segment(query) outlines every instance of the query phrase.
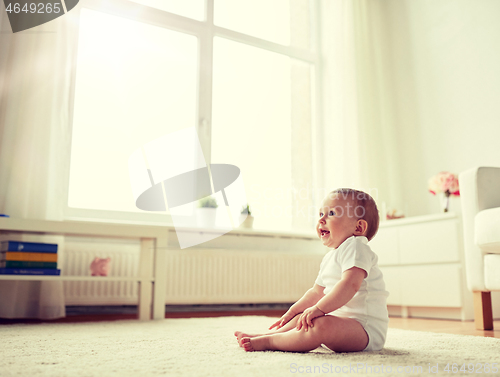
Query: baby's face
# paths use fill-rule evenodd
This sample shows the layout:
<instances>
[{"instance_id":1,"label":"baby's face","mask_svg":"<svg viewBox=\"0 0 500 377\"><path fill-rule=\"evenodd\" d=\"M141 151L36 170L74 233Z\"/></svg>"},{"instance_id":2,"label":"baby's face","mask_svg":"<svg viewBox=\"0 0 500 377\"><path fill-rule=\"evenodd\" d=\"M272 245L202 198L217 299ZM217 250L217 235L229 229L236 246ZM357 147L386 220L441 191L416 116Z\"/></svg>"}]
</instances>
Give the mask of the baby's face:
<instances>
[{"instance_id":1,"label":"baby's face","mask_svg":"<svg viewBox=\"0 0 500 377\"><path fill-rule=\"evenodd\" d=\"M330 198L328 195L323 201L319 211L319 217L316 229L319 237L322 241L324 245L330 248L336 248L342 244L345 240L354 234L358 219L355 215L354 208L352 201L341 198Z\"/></svg>"}]
</instances>

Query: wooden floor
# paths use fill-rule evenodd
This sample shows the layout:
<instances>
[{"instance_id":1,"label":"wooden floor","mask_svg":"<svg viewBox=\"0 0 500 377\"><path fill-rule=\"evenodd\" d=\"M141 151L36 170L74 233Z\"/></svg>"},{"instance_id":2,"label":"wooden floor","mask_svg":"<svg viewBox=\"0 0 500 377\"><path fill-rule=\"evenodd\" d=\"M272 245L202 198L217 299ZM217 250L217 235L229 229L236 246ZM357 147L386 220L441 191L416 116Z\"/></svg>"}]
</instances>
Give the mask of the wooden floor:
<instances>
[{"instance_id":1,"label":"wooden floor","mask_svg":"<svg viewBox=\"0 0 500 377\"><path fill-rule=\"evenodd\" d=\"M391 317L389 323L389 327L393 328L409 330L466 335L500 338L500 320L494 321L494 330L488 331L476 330L473 321L440 320L434 319L403 318ZM110 315L76 315L50 321L46 321L31 319L0 319L0 325L6 324L25 323L41 323L45 322L58 323L93 322L99 321L130 320L138 318L133 314L112 314ZM285 312L278 310L250 310L246 311L218 311L196 312L176 312L166 313L166 318L191 318L210 317L233 316L256 315L274 317L279 317Z\"/></svg>"}]
</instances>

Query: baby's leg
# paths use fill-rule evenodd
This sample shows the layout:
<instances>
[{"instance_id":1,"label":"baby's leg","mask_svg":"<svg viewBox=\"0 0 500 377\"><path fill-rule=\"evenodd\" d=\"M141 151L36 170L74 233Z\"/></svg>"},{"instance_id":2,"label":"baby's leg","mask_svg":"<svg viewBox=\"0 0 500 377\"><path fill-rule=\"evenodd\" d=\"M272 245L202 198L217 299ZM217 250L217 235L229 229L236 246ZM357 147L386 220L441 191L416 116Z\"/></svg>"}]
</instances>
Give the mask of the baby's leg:
<instances>
[{"instance_id":1,"label":"baby's leg","mask_svg":"<svg viewBox=\"0 0 500 377\"><path fill-rule=\"evenodd\" d=\"M292 318L288 323L287 323L282 327L276 330L274 330L268 333L262 334L250 334L244 333L240 331L236 331L234 334L237 338L238 343L242 346L241 343L241 339L244 338L252 338L261 336L266 335L272 335L274 334L286 332L291 330L295 328L297 323L298 318L299 318L301 313Z\"/></svg>"},{"instance_id":2,"label":"baby's leg","mask_svg":"<svg viewBox=\"0 0 500 377\"><path fill-rule=\"evenodd\" d=\"M368 344L368 336L360 323L353 319L347 318L343 318L328 315L313 319L314 327L310 328L306 332L303 328L299 331L291 331L260 336L253 338L241 338L241 344L246 351L275 350L301 352L305 352L313 350L323 344L335 352L345 352L362 351Z\"/></svg>"}]
</instances>

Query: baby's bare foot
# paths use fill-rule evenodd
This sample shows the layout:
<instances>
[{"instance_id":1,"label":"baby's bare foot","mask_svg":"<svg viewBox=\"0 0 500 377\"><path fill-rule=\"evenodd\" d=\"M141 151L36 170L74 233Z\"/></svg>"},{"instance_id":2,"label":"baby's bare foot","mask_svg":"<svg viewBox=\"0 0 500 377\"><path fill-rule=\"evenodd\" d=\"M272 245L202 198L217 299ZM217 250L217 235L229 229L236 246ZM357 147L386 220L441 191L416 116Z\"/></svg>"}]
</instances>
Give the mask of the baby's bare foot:
<instances>
[{"instance_id":1,"label":"baby's bare foot","mask_svg":"<svg viewBox=\"0 0 500 377\"><path fill-rule=\"evenodd\" d=\"M262 336L258 337L251 338L245 337L243 337L241 341L241 345L247 352L258 351L262 351L270 349L269 346L269 336Z\"/></svg>"},{"instance_id":2,"label":"baby's bare foot","mask_svg":"<svg viewBox=\"0 0 500 377\"><path fill-rule=\"evenodd\" d=\"M244 333L240 331L237 331L233 334L237 337L237 340L239 344L240 347L242 347L242 343L241 342L243 338L253 338L259 336L261 336L261 334L257 334L255 335Z\"/></svg>"},{"instance_id":3,"label":"baby's bare foot","mask_svg":"<svg viewBox=\"0 0 500 377\"><path fill-rule=\"evenodd\" d=\"M250 338L246 337L245 337L241 339L240 346L244 348L246 352L251 352L256 350L254 349Z\"/></svg>"},{"instance_id":4,"label":"baby's bare foot","mask_svg":"<svg viewBox=\"0 0 500 377\"><path fill-rule=\"evenodd\" d=\"M248 334L246 334L240 331L235 331L234 335L236 336L237 340L238 343L240 347L242 347L241 340L244 337L248 337Z\"/></svg>"}]
</instances>

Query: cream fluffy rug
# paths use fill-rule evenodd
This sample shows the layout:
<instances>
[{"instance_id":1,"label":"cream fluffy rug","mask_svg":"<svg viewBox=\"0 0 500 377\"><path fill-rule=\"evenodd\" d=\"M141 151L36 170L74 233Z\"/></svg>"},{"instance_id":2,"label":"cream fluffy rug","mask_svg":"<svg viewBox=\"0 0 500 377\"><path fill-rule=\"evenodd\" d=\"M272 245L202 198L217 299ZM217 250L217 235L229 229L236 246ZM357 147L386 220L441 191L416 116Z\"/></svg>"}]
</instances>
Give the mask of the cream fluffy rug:
<instances>
[{"instance_id":1,"label":"cream fluffy rug","mask_svg":"<svg viewBox=\"0 0 500 377\"><path fill-rule=\"evenodd\" d=\"M429 365L439 367L439 374L462 375L471 373L451 373L451 363L462 364L474 364L475 369L481 363L500 363L500 339L390 329L385 349L380 352L341 353L336 354L323 349L318 349L309 353L261 352L246 353L238 346L233 334L234 330L261 332L274 322L274 318L248 316L209 318L174 319L147 322L131 321L101 322L68 324L25 324L0 326L0 376L154 376L158 375L179 376L279 376L302 375L330 375L351 373L357 375L370 374L397 375L429 375ZM446 363L450 363L450 374L444 371Z\"/></svg>"}]
</instances>

